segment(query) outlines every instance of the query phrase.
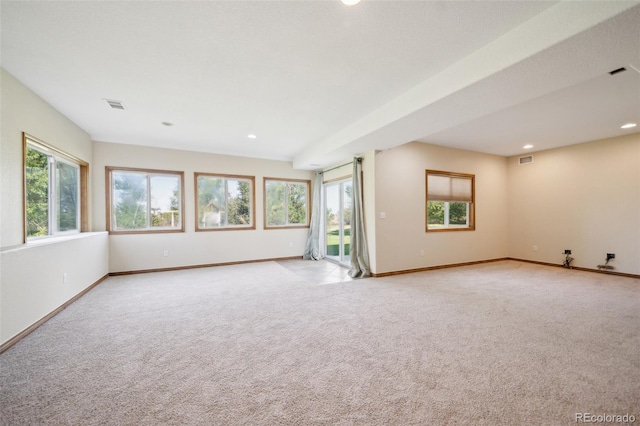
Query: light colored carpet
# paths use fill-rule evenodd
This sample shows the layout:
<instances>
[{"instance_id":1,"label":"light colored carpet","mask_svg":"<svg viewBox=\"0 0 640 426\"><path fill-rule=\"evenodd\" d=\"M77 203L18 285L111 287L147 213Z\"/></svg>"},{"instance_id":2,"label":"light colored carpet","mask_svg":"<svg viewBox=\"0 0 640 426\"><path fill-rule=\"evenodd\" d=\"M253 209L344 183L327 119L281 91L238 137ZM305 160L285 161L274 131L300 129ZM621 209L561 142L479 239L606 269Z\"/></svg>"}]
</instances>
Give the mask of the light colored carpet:
<instances>
[{"instance_id":1,"label":"light colored carpet","mask_svg":"<svg viewBox=\"0 0 640 426\"><path fill-rule=\"evenodd\" d=\"M248 425L313 425L574 424L576 413L634 414L640 424L640 280L506 261L390 277L317 285L274 262L115 277L110 278L0 356L0 423L4 425L108 424L129 425L185 424Z\"/></svg>"}]
</instances>

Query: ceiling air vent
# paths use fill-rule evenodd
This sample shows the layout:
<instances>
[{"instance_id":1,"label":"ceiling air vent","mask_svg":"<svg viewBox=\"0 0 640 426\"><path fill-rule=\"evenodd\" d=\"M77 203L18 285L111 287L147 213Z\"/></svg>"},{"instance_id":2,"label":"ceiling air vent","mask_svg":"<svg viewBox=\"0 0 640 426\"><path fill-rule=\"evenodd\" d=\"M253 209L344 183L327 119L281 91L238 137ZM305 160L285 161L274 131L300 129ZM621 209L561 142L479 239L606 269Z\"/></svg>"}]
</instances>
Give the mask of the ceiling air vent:
<instances>
[{"instance_id":1,"label":"ceiling air vent","mask_svg":"<svg viewBox=\"0 0 640 426\"><path fill-rule=\"evenodd\" d=\"M121 101L105 99L105 100L112 109L126 110L122 102Z\"/></svg>"},{"instance_id":2,"label":"ceiling air vent","mask_svg":"<svg viewBox=\"0 0 640 426\"><path fill-rule=\"evenodd\" d=\"M533 155L528 155L530 156L519 157L519 165L531 164L534 160L533 159Z\"/></svg>"},{"instance_id":3,"label":"ceiling air vent","mask_svg":"<svg viewBox=\"0 0 640 426\"><path fill-rule=\"evenodd\" d=\"M620 68L619 68L609 72L610 75L613 75L626 71L626 68L622 67Z\"/></svg>"}]
</instances>

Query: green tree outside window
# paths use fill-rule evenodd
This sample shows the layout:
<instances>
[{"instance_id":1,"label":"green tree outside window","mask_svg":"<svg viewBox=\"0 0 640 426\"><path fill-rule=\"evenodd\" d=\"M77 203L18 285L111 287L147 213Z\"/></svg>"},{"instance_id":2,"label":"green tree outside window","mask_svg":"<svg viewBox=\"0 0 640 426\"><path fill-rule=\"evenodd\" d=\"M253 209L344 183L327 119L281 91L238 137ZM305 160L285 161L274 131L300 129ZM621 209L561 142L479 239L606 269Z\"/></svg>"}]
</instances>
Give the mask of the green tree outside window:
<instances>
[{"instance_id":1,"label":"green tree outside window","mask_svg":"<svg viewBox=\"0 0 640 426\"><path fill-rule=\"evenodd\" d=\"M110 231L114 232L159 231L182 231L183 227L181 199L182 185L182 172L149 171L141 170L111 170L110 174L111 184Z\"/></svg>"},{"instance_id":2,"label":"green tree outside window","mask_svg":"<svg viewBox=\"0 0 640 426\"><path fill-rule=\"evenodd\" d=\"M267 227L294 226L306 226L308 222L308 205L309 183L305 182L289 181L277 179L265 179L265 223Z\"/></svg>"},{"instance_id":3,"label":"green tree outside window","mask_svg":"<svg viewBox=\"0 0 640 426\"><path fill-rule=\"evenodd\" d=\"M254 228L253 219L253 178L249 177L213 175L201 174L197 173L196 178L197 204L197 229L205 229Z\"/></svg>"},{"instance_id":4,"label":"green tree outside window","mask_svg":"<svg viewBox=\"0 0 640 426\"><path fill-rule=\"evenodd\" d=\"M79 231L80 207L79 191L80 167L76 164L71 164L54 154L52 150L30 144L26 144L25 167L26 232L27 238L39 237L74 231Z\"/></svg>"}]
</instances>

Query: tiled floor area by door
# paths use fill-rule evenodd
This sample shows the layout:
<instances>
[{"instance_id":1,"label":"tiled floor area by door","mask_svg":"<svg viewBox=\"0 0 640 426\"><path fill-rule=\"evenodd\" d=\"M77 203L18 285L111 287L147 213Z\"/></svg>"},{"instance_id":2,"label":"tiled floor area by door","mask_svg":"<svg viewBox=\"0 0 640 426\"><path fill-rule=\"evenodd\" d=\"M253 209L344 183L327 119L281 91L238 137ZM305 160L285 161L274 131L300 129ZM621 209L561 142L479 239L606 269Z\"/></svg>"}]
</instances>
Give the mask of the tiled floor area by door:
<instances>
[{"instance_id":1,"label":"tiled floor area by door","mask_svg":"<svg viewBox=\"0 0 640 426\"><path fill-rule=\"evenodd\" d=\"M327 284L339 282L353 281L354 279L348 276L348 268L327 260L314 261L310 260L294 259L296 260L286 260L278 261L279 264L298 275L307 281L316 284Z\"/></svg>"}]
</instances>

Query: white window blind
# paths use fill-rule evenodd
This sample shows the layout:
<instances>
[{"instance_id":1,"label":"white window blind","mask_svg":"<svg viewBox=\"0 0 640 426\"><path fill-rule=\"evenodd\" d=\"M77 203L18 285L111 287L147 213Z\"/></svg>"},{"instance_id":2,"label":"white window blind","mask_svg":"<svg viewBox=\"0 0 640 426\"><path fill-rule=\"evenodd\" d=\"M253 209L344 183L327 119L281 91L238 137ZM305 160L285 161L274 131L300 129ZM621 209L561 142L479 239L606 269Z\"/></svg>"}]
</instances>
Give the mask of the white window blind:
<instances>
[{"instance_id":1,"label":"white window blind","mask_svg":"<svg viewBox=\"0 0 640 426\"><path fill-rule=\"evenodd\" d=\"M427 194L428 200L433 201L462 202L473 202L472 178L449 176L432 174L428 174L427 181Z\"/></svg>"}]
</instances>

